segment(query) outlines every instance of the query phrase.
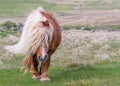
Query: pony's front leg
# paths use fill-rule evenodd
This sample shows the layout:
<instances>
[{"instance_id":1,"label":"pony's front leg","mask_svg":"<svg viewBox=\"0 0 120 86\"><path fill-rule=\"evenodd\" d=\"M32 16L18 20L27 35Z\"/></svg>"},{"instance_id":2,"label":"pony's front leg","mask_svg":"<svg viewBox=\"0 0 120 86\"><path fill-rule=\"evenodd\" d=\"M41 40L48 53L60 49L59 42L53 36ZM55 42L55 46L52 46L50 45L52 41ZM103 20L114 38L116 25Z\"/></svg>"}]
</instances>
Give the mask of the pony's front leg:
<instances>
[{"instance_id":1,"label":"pony's front leg","mask_svg":"<svg viewBox=\"0 0 120 86\"><path fill-rule=\"evenodd\" d=\"M50 61L51 57L49 55L47 60L42 62L40 68L40 81L43 82L49 82L50 80L50 78L48 76L48 69L50 65Z\"/></svg>"},{"instance_id":2,"label":"pony's front leg","mask_svg":"<svg viewBox=\"0 0 120 86\"><path fill-rule=\"evenodd\" d=\"M39 79L38 68L38 64L39 64L37 60L36 61L36 56L33 56L31 66L32 75L32 79L35 79L33 80Z\"/></svg>"}]
</instances>

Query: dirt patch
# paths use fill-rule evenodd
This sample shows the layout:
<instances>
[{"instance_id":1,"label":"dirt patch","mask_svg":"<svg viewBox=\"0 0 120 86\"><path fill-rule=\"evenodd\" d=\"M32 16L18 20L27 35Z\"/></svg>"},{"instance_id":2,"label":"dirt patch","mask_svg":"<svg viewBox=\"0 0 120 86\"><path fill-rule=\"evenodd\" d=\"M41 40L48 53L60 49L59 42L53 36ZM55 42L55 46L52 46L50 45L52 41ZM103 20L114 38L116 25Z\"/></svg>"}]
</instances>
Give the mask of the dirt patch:
<instances>
[{"instance_id":1,"label":"dirt patch","mask_svg":"<svg viewBox=\"0 0 120 86\"><path fill-rule=\"evenodd\" d=\"M99 63L100 62L104 60L117 61L115 62L120 61L119 59L118 61L120 54L120 45L119 47L120 40L119 35L120 37L120 32L118 31L108 31L102 30L94 32L82 30L70 30L66 31L63 31L62 34L63 37L62 42L58 50L53 55L52 61L53 59L53 63L60 64L62 63L62 66L65 62L72 63L70 62L82 63L86 63L93 64L97 62Z\"/></svg>"},{"instance_id":2,"label":"dirt patch","mask_svg":"<svg viewBox=\"0 0 120 86\"><path fill-rule=\"evenodd\" d=\"M77 25L87 25L94 26L98 25L96 26L111 25L119 25L120 23L120 17L119 13L120 15L120 11L119 9L115 9L113 10L77 10L66 12L64 13L68 14L63 16L58 16L58 21L59 21L61 25L74 25L72 26Z\"/></svg>"},{"instance_id":3,"label":"dirt patch","mask_svg":"<svg viewBox=\"0 0 120 86\"><path fill-rule=\"evenodd\" d=\"M84 2L88 0L44 0L47 2L57 4L72 4L79 5L79 4Z\"/></svg>"},{"instance_id":4,"label":"dirt patch","mask_svg":"<svg viewBox=\"0 0 120 86\"><path fill-rule=\"evenodd\" d=\"M70 25L74 26L79 25L86 25L95 26L99 26L114 25L120 25L120 11L119 9L115 9L113 10L73 10L66 12L61 12L55 13L55 15L61 26L68 25L68 26ZM25 18L6 18L8 19L3 18L5 19L0 19L0 23L1 23L5 22L9 20L15 22L23 22L23 23L25 22Z\"/></svg>"}]
</instances>

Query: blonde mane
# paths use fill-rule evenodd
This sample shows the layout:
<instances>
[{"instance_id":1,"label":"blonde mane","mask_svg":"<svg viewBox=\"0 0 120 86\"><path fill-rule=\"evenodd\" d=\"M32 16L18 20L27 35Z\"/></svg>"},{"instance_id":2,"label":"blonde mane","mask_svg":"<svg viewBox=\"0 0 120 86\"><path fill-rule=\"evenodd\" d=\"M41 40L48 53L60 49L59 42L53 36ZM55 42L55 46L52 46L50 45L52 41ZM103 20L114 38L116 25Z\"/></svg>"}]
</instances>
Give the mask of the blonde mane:
<instances>
[{"instance_id":1,"label":"blonde mane","mask_svg":"<svg viewBox=\"0 0 120 86\"><path fill-rule=\"evenodd\" d=\"M25 22L25 26L24 26L20 40L17 44L10 46L6 46L5 49L12 53L17 54L23 54L25 55L34 54L40 45L43 41L47 41L49 36L50 40L52 40L53 28L53 27L50 23L50 27L46 27L41 23L47 21L47 20L48 19L39 12L43 12L45 10L42 8L38 8L38 9L34 11L31 13L30 14L27 18L27 21Z\"/></svg>"}]
</instances>

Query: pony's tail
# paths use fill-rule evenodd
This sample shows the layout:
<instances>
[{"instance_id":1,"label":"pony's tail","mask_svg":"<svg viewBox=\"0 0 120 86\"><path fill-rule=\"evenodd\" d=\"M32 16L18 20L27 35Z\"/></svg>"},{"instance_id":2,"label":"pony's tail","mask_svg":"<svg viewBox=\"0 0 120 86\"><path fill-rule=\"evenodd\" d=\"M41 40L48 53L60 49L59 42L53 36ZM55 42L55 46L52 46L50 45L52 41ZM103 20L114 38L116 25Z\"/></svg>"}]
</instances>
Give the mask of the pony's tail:
<instances>
[{"instance_id":1,"label":"pony's tail","mask_svg":"<svg viewBox=\"0 0 120 86\"><path fill-rule=\"evenodd\" d=\"M33 61L33 58L30 56L26 56L23 61L22 64L22 66L26 68L28 72L29 71L31 70L31 66Z\"/></svg>"},{"instance_id":2,"label":"pony's tail","mask_svg":"<svg viewBox=\"0 0 120 86\"><path fill-rule=\"evenodd\" d=\"M11 46L4 46L4 49L10 52L16 54L20 54L24 52L22 52L23 48L23 46L20 42L16 44Z\"/></svg>"}]
</instances>

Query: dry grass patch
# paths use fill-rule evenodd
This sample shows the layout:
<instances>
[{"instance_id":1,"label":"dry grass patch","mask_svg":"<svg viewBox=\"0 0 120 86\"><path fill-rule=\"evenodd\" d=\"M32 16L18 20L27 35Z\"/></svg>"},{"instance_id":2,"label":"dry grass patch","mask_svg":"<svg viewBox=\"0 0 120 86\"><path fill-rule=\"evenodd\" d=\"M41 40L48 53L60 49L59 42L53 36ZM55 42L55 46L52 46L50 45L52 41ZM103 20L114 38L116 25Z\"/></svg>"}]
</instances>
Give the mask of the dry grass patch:
<instances>
[{"instance_id":1,"label":"dry grass patch","mask_svg":"<svg viewBox=\"0 0 120 86\"><path fill-rule=\"evenodd\" d=\"M94 32L79 30L71 30L67 31L63 31L63 39L61 44L59 48L53 56L53 58L52 59L54 64L59 64L63 65L64 64L68 66L75 65L79 63L80 64L94 64L96 63L101 64L105 64L113 62L118 62L120 61L119 56L120 58L120 37L120 32L114 31L105 31L103 30Z\"/></svg>"},{"instance_id":2,"label":"dry grass patch","mask_svg":"<svg viewBox=\"0 0 120 86\"><path fill-rule=\"evenodd\" d=\"M79 30L70 30L66 31L62 31L62 42L60 46L52 57L52 65L63 65L68 68L76 67L80 67L78 66L83 65L83 67L87 65L100 64L108 64L114 62L120 62L120 43L120 32L118 31L107 31L103 30L92 32L93 31ZM7 44L14 44L19 39L14 36L10 35L6 37L0 42L2 42L0 48L1 46L0 54L2 59L6 59L13 56L13 55L10 54L3 49L3 46ZM15 39L17 40L12 40Z\"/></svg>"}]
</instances>

